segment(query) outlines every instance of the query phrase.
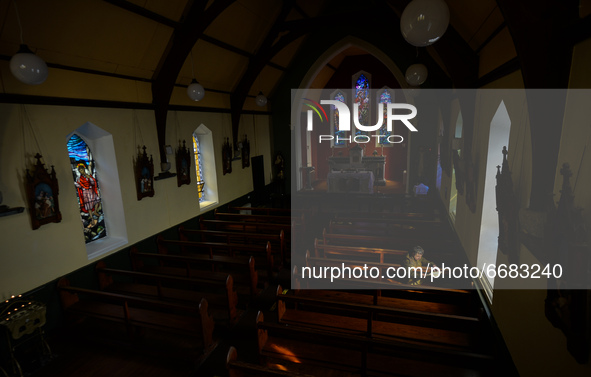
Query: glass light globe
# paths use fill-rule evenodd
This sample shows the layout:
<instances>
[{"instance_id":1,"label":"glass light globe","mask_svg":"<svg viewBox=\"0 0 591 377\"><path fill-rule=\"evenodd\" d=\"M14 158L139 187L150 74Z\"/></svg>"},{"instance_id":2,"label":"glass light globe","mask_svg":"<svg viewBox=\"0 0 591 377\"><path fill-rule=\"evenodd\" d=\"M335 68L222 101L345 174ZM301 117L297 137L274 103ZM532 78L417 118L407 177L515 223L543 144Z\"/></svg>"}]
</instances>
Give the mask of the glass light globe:
<instances>
[{"instance_id":1,"label":"glass light globe","mask_svg":"<svg viewBox=\"0 0 591 377\"><path fill-rule=\"evenodd\" d=\"M11 58L9 66L12 73L19 81L29 85L38 85L44 82L48 76L48 68L45 62L31 51L26 44L21 44L18 52Z\"/></svg>"},{"instance_id":2,"label":"glass light globe","mask_svg":"<svg viewBox=\"0 0 591 377\"><path fill-rule=\"evenodd\" d=\"M400 26L402 34L406 41L412 45L420 47L430 45L436 42L445 32L449 24L449 10L447 4L442 0L413 0L407 5L402 14Z\"/></svg>"},{"instance_id":3,"label":"glass light globe","mask_svg":"<svg viewBox=\"0 0 591 377\"><path fill-rule=\"evenodd\" d=\"M204 87L195 80L197 79L193 79L191 83L187 88L187 95L194 101L199 101L204 98L205 92Z\"/></svg>"},{"instance_id":4,"label":"glass light globe","mask_svg":"<svg viewBox=\"0 0 591 377\"><path fill-rule=\"evenodd\" d=\"M267 99L263 94L262 92L259 92L255 99L256 104L260 107L264 107L267 103Z\"/></svg>"},{"instance_id":5,"label":"glass light globe","mask_svg":"<svg viewBox=\"0 0 591 377\"><path fill-rule=\"evenodd\" d=\"M414 64L408 67L405 74L405 78L407 83L412 86L418 86L424 83L426 80L428 73L426 66L422 64L418 63L419 64Z\"/></svg>"}]
</instances>

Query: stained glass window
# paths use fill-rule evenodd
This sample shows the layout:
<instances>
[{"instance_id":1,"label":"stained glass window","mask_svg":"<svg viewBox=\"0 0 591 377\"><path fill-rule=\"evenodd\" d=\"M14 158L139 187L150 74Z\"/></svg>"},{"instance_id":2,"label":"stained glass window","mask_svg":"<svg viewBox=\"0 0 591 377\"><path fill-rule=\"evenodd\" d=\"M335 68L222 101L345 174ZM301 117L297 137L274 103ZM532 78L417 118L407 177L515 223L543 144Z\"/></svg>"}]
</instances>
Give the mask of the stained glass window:
<instances>
[{"instance_id":1,"label":"stained glass window","mask_svg":"<svg viewBox=\"0 0 591 377\"><path fill-rule=\"evenodd\" d=\"M203 178L204 177L203 172L203 164L202 156L200 150L199 141L197 136L193 133L193 140L194 154L196 170L196 177L198 189L199 203L203 202L205 199L204 192L205 182Z\"/></svg>"},{"instance_id":2,"label":"stained glass window","mask_svg":"<svg viewBox=\"0 0 591 377\"><path fill-rule=\"evenodd\" d=\"M87 243L97 240L106 236L105 220L102 206L99 183L96 173L96 168L92 153L85 141L75 134L68 141L67 145L72 171L74 183L77 192L78 202L81 218L83 224L85 241Z\"/></svg>"},{"instance_id":3,"label":"stained glass window","mask_svg":"<svg viewBox=\"0 0 591 377\"><path fill-rule=\"evenodd\" d=\"M392 131L388 131L387 124L387 104L392 103L392 99L390 91L388 89L384 89L380 95L380 103L383 103L383 122L382 126L379 130L379 134L381 135L378 139L378 146L389 146L394 145L386 139L392 135Z\"/></svg>"},{"instance_id":4,"label":"stained glass window","mask_svg":"<svg viewBox=\"0 0 591 377\"><path fill-rule=\"evenodd\" d=\"M332 106L333 114L333 128L334 136L333 145L336 147L341 147L346 146L346 142L344 139L346 136L346 131L339 130L339 112L336 106ZM335 94L334 99L343 103L346 103L345 97L343 93L339 91Z\"/></svg>"},{"instance_id":5,"label":"stained glass window","mask_svg":"<svg viewBox=\"0 0 591 377\"><path fill-rule=\"evenodd\" d=\"M370 119L369 86L369 81L364 74L360 74L355 84L355 98L354 103L359 103L358 114L359 123L364 126L368 126ZM361 131L356 128L356 135L367 135L367 132Z\"/></svg>"}]
</instances>

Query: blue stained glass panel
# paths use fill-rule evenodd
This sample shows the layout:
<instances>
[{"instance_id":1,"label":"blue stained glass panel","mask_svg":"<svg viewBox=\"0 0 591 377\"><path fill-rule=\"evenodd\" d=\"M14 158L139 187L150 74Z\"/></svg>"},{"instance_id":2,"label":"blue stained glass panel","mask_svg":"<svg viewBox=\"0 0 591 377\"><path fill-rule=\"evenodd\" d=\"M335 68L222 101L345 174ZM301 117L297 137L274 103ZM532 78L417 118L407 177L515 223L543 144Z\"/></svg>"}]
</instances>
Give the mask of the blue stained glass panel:
<instances>
[{"instance_id":1,"label":"blue stained glass panel","mask_svg":"<svg viewBox=\"0 0 591 377\"><path fill-rule=\"evenodd\" d=\"M361 74L358 78L356 82L355 93L355 103L359 103L358 116L359 122L361 125L368 126L370 118L369 103L369 81L365 75ZM356 135L367 135L367 132L356 130Z\"/></svg>"}]
</instances>

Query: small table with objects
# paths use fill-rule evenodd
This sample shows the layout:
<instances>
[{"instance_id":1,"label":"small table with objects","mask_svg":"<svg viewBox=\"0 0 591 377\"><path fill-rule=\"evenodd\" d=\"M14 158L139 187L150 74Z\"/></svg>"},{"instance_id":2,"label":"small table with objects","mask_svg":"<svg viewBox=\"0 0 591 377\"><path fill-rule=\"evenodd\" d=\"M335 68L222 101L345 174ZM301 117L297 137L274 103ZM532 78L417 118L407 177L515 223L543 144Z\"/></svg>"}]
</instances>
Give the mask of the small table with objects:
<instances>
[{"instance_id":1,"label":"small table with objects","mask_svg":"<svg viewBox=\"0 0 591 377\"><path fill-rule=\"evenodd\" d=\"M51 351L44 337L43 327L46 322L46 306L39 302L26 300L20 296L16 297L14 296L10 299L5 301L0 307L0 325L4 330L9 351L9 357L10 367L13 375L24 376L21 367L15 355L15 350L26 343L33 341L37 341L43 355L47 356L51 356ZM4 369L0 367L0 371L4 373L5 376L9 376Z\"/></svg>"}]
</instances>

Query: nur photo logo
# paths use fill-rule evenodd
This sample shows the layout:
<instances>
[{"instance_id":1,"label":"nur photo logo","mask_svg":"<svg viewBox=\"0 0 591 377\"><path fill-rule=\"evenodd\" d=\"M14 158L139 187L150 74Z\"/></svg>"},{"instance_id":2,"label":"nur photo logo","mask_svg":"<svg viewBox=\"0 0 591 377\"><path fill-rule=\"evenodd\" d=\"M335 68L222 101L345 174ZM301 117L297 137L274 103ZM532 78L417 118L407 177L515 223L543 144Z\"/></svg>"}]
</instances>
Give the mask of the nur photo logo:
<instances>
[{"instance_id":1,"label":"nur photo logo","mask_svg":"<svg viewBox=\"0 0 591 377\"><path fill-rule=\"evenodd\" d=\"M354 114L359 114L359 102L353 104L353 114L347 104L337 100L320 100L320 103L308 98L302 98L306 107L308 107L306 121L306 129L309 133L314 130L314 119L318 118L322 127L325 120L330 127L331 123L327 114L322 105L329 105L333 106L334 112L338 111L338 117L334 118L338 120L338 125L334 131L341 131L348 132L352 130L351 123L353 123L354 127L361 132L353 136L343 137L339 135L335 136L331 134L322 134L318 136L319 143L332 140L336 143L343 141L362 143L368 143L372 137L377 138L386 138L388 142L393 144L402 143L405 139L400 135L392 135L394 121L399 121L406 126L410 132L418 132L417 128L409 121L417 116L417 110L415 106L407 103L385 103L381 102L377 104L377 114L384 114L384 106L386 111L385 116L376 116L377 120L375 125L365 125L360 123L359 116L351 116ZM381 133L368 134L372 132L377 131L382 127L386 127L389 137Z\"/></svg>"}]
</instances>

